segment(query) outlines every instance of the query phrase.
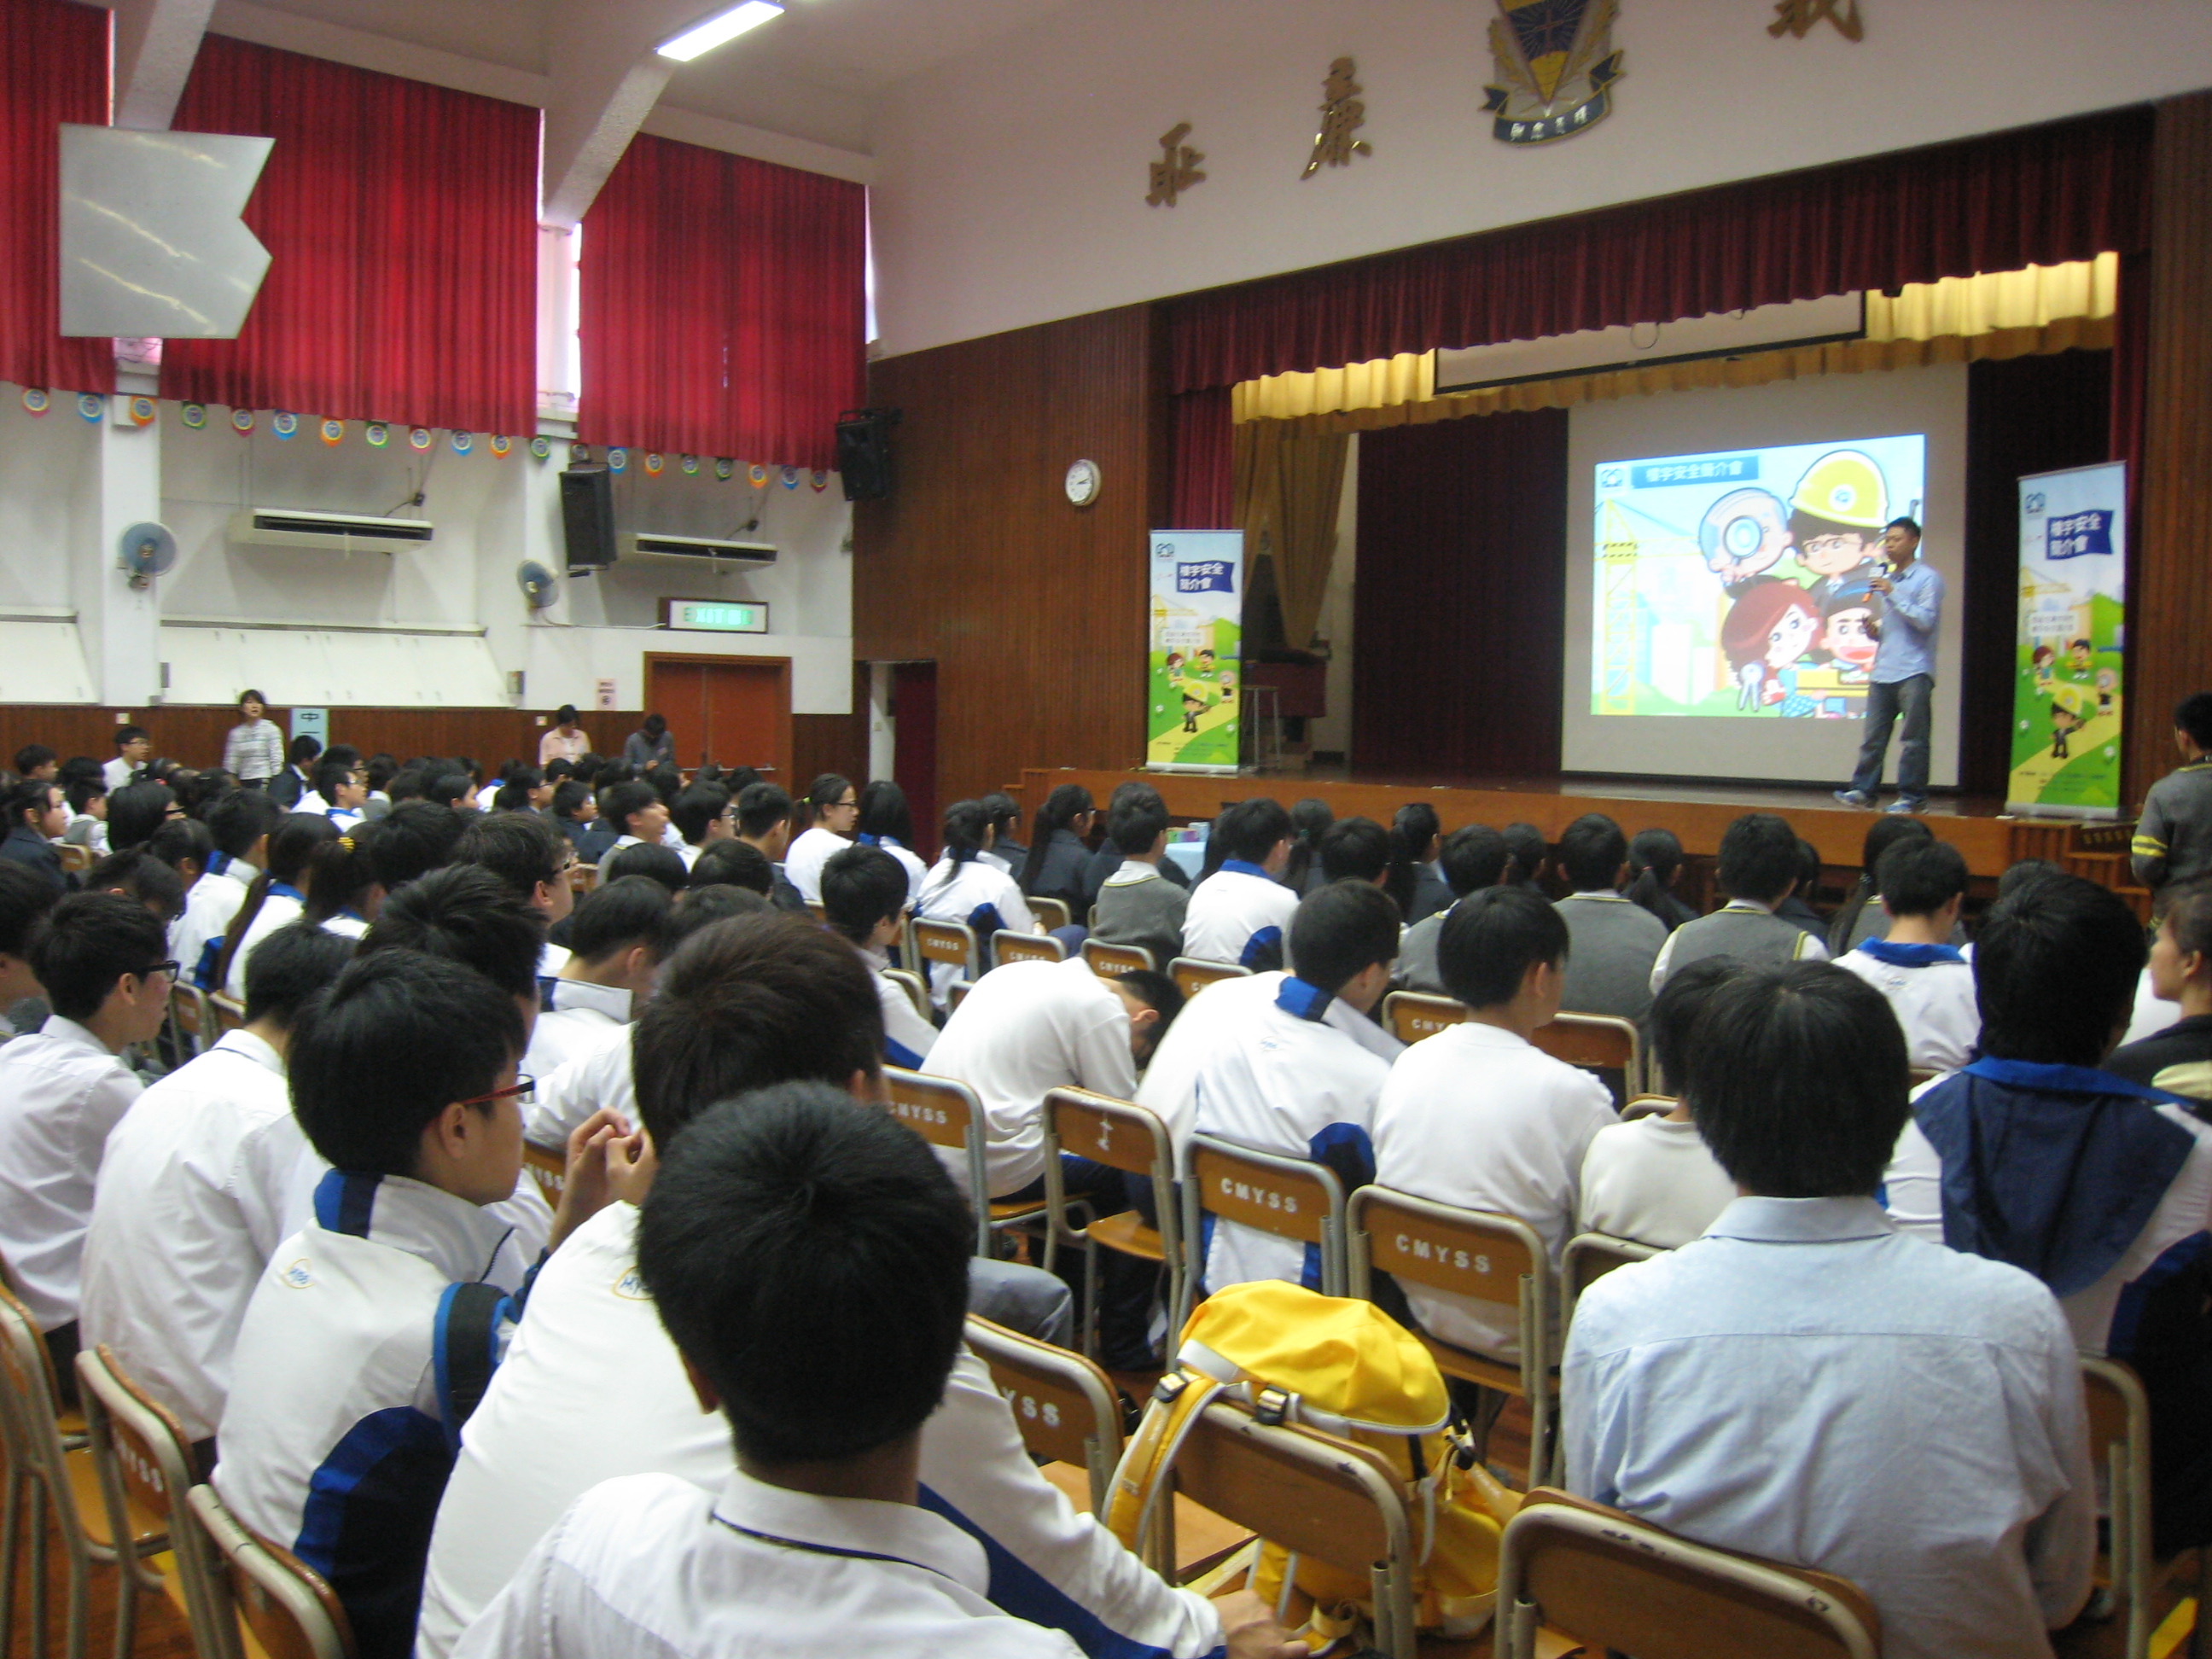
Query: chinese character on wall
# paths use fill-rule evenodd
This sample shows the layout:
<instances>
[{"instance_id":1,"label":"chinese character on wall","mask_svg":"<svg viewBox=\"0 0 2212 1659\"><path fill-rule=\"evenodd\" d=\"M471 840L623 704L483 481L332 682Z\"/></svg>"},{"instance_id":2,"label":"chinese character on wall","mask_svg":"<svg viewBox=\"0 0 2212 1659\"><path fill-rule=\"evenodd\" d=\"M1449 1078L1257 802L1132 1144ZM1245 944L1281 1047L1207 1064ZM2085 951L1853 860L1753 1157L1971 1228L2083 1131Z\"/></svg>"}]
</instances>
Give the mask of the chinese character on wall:
<instances>
[{"instance_id":1,"label":"chinese character on wall","mask_svg":"<svg viewBox=\"0 0 2212 1659\"><path fill-rule=\"evenodd\" d=\"M1195 165L1205 159L1204 154L1182 143L1191 131L1190 122L1180 123L1159 140L1164 155L1150 164L1150 190L1145 199L1149 205L1175 205L1180 193L1203 181L1207 175Z\"/></svg>"},{"instance_id":2,"label":"chinese character on wall","mask_svg":"<svg viewBox=\"0 0 2212 1659\"><path fill-rule=\"evenodd\" d=\"M1310 178L1322 167L1348 167L1356 154L1372 154L1372 145L1354 135L1364 123L1364 105L1357 95L1363 90L1353 79L1357 69L1352 58L1334 59L1324 83L1325 102L1321 107L1322 119L1302 178Z\"/></svg>"},{"instance_id":3,"label":"chinese character on wall","mask_svg":"<svg viewBox=\"0 0 2212 1659\"><path fill-rule=\"evenodd\" d=\"M1856 0L1848 0L1847 9L1838 10L1838 0L1777 0L1776 20L1767 27L1769 34L1778 39L1786 33L1802 40L1821 20L1829 21L1845 39L1856 42L1863 39L1864 27Z\"/></svg>"}]
</instances>

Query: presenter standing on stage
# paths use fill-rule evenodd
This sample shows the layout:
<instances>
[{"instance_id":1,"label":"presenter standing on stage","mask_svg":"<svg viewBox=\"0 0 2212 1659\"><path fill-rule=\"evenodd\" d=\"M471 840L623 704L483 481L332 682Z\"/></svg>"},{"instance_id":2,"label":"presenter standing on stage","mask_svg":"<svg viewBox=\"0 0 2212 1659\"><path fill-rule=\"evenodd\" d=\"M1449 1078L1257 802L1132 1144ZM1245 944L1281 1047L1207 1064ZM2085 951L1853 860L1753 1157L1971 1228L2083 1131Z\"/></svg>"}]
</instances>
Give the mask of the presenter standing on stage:
<instances>
[{"instance_id":1,"label":"presenter standing on stage","mask_svg":"<svg viewBox=\"0 0 2212 1659\"><path fill-rule=\"evenodd\" d=\"M1889 568L1869 585L1886 599L1880 644L1872 665L1864 720L1864 737L1856 769L1849 788L1835 792L1837 799L1854 807L1872 808L1878 795L1893 721L1903 715L1898 773L1899 799L1887 809L1893 813L1918 813L1927 804L1932 698L1938 629L1944 589L1941 575L1917 558L1922 531L1915 520L1902 516L1886 526L1883 546Z\"/></svg>"}]
</instances>

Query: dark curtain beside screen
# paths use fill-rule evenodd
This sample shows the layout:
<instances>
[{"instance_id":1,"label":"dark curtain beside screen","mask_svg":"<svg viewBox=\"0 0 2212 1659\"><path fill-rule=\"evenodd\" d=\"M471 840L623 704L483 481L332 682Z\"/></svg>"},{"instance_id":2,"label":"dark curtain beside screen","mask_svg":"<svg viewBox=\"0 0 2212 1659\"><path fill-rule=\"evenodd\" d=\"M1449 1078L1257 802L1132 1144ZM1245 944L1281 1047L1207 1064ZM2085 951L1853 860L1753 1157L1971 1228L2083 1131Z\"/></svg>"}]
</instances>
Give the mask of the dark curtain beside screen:
<instances>
[{"instance_id":1,"label":"dark curtain beside screen","mask_svg":"<svg viewBox=\"0 0 2212 1659\"><path fill-rule=\"evenodd\" d=\"M1565 618L1568 412L1546 409L1363 433L1359 441L1358 559L1352 764L1363 772L1389 771L1411 776L1492 775L1546 778L1559 774Z\"/></svg>"},{"instance_id":2,"label":"dark curtain beside screen","mask_svg":"<svg viewBox=\"0 0 2212 1659\"><path fill-rule=\"evenodd\" d=\"M105 338L64 338L58 332L58 128L61 124L106 125L109 14L94 8L52 0L0 0L0 82L8 91L0 103L0 235L9 252L0 270L0 380L28 388L107 392L114 385L113 345Z\"/></svg>"},{"instance_id":3,"label":"dark curtain beside screen","mask_svg":"<svg viewBox=\"0 0 2212 1659\"><path fill-rule=\"evenodd\" d=\"M1967 793L2002 795L2008 783L2014 698L2019 562L2018 477L2101 462L2108 458L2111 430L2112 352L2078 351L1972 362L1969 367L1964 604L1960 665L1960 788Z\"/></svg>"}]
</instances>

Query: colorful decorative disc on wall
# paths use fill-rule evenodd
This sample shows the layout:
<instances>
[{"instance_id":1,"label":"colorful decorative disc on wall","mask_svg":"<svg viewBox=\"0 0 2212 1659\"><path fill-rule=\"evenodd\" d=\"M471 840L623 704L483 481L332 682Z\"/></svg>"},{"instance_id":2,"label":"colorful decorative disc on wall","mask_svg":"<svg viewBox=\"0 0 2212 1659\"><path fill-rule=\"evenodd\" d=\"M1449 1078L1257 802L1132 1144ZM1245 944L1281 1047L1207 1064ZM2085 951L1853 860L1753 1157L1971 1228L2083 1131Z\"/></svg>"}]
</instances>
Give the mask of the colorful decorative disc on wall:
<instances>
[{"instance_id":1,"label":"colorful decorative disc on wall","mask_svg":"<svg viewBox=\"0 0 2212 1659\"><path fill-rule=\"evenodd\" d=\"M288 441L295 435L299 427L299 417L294 412L279 410L272 414L270 427L273 435L282 441Z\"/></svg>"},{"instance_id":2,"label":"colorful decorative disc on wall","mask_svg":"<svg viewBox=\"0 0 2212 1659\"><path fill-rule=\"evenodd\" d=\"M82 393L76 398L76 408L81 417L88 422L96 423L100 420L104 412L104 399L97 394Z\"/></svg>"},{"instance_id":3,"label":"colorful decorative disc on wall","mask_svg":"<svg viewBox=\"0 0 2212 1659\"><path fill-rule=\"evenodd\" d=\"M183 423L186 428L196 430L204 428L208 423L207 410L204 404L188 402L181 406L180 416Z\"/></svg>"},{"instance_id":4,"label":"colorful decorative disc on wall","mask_svg":"<svg viewBox=\"0 0 2212 1659\"><path fill-rule=\"evenodd\" d=\"M431 449L434 441L433 433L428 429L419 426L410 428L408 439L410 448L417 452L426 452Z\"/></svg>"},{"instance_id":5,"label":"colorful decorative disc on wall","mask_svg":"<svg viewBox=\"0 0 2212 1659\"><path fill-rule=\"evenodd\" d=\"M343 422L332 418L326 418L319 423L319 434L325 446L335 447L342 442L345 429Z\"/></svg>"},{"instance_id":6,"label":"colorful decorative disc on wall","mask_svg":"<svg viewBox=\"0 0 2212 1659\"><path fill-rule=\"evenodd\" d=\"M156 402L151 397L134 396L130 398L127 407L128 415L134 425L143 428L151 424L155 420L158 410Z\"/></svg>"},{"instance_id":7,"label":"colorful decorative disc on wall","mask_svg":"<svg viewBox=\"0 0 2212 1659\"><path fill-rule=\"evenodd\" d=\"M629 457L626 449L617 446L609 449L606 455L606 465L611 471L618 473L624 471L627 468Z\"/></svg>"},{"instance_id":8,"label":"colorful decorative disc on wall","mask_svg":"<svg viewBox=\"0 0 2212 1659\"><path fill-rule=\"evenodd\" d=\"M717 458L714 462L713 471L716 479L726 483L734 476L735 462L729 458Z\"/></svg>"},{"instance_id":9,"label":"colorful decorative disc on wall","mask_svg":"<svg viewBox=\"0 0 2212 1659\"><path fill-rule=\"evenodd\" d=\"M528 452L534 459L544 461L549 459L551 452L550 441L541 434L531 438L527 444Z\"/></svg>"},{"instance_id":10,"label":"colorful decorative disc on wall","mask_svg":"<svg viewBox=\"0 0 2212 1659\"><path fill-rule=\"evenodd\" d=\"M762 464L752 464L747 470L748 479L751 487L757 489L764 489L769 482L770 474L768 467Z\"/></svg>"},{"instance_id":11,"label":"colorful decorative disc on wall","mask_svg":"<svg viewBox=\"0 0 2212 1659\"><path fill-rule=\"evenodd\" d=\"M809 475L809 481L811 489L817 494L825 491L830 477L826 471L818 468L811 471Z\"/></svg>"},{"instance_id":12,"label":"colorful decorative disc on wall","mask_svg":"<svg viewBox=\"0 0 2212 1659\"><path fill-rule=\"evenodd\" d=\"M233 409L229 417L230 424L234 432L242 436L248 435L254 430L258 417L253 410L246 409Z\"/></svg>"},{"instance_id":13,"label":"colorful decorative disc on wall","mask_svg":"<svg viewBox=\"0 0 2212 1659\"><path fill-rule=\"evenodd\" d=\"M592 457L590 446L581 443L572 443L569 447L569 459L572 465L586 465L590 464Z\"/></svg>"},{"instance_id":14,"label":"colorful decorative disc on wall","mask_svg":"<svg viewBox=\"0 0 2212 1659\"><path fill-rule=\"evenodd\" d=\"M464 431L454 431L450 434L450 441L453 450L457 454L466 455L471 453L474 444L473 434Z\"/></svg>"},{"instance_id":15,"label":"colorful decorative disc on wall","mask_svg":"<svg viewBox=\"0 0 2212 1659\"><path fill-rule=\"evenodd\" d=\"M493 434L488 437L488 448L493 457L504 459L511 452L513 446L512 439L503 434Z\"/></svg>"},{"instance_id":16,"label":"colorful decorative disc on wall","mask_svg":"<svg viewBox=\"0 0 2212 1659\"><path fill-rule=\"evenodd\" d=\"M21 404L26 411L35 416L42 416L51 406L50 392L43 389L26 388L21 393Z\"/></svg>"},{"instance_id":17,"label":"colorful decorative disc on wall","mask_svg":"<svg viewBox=\"0 0 2212 1659\"><path fill-rule=\"evenodd\" d=\"M687 476L696 476L699 471L699 459L696 455L685 454L680 458L679 465L681 471Z\"/></svg>"},{"instance_id":18,"label":"colorful decorative disc on wall","mask_svg":"<svg viewBox=\"0 0 2212 1659\"><path fill-rule=\"evenodd\" d=\"M366 441L372 447L382 448L389 442L390 430L388 424L381 422L371 422L365 426L364 434Z\"/></svg>"},{"instance_id":19,"label":"colorful decorative disc on wall","mask_svg":"<svg viewBox=\"0 0 2212 1659\"><path fill-rule=\"evenodd\" d=\"M800 480L800 471L793 465L785 465L781 471L781 483L787 490L795 489Z\"/></svg>"},{"instance_id":20,"label":"colorful decorative disc on wall","mask_svg":"<svg viewBox=\"0 0 2212 1659\"><path fill-rule=\"evenodd\" d=\"M648 477L659 477L664 469L664 459L659 453L647 452L643 459L643 468Z\"/></svg>"}]
</instances>

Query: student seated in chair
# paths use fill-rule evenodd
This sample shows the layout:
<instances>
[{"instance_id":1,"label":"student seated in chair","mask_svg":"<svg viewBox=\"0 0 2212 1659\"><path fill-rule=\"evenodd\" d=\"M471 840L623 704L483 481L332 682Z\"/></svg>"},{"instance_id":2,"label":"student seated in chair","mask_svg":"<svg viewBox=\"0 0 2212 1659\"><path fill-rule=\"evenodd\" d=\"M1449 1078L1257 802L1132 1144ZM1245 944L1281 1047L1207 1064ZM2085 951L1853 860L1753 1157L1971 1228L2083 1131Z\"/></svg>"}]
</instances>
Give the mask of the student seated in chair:
<instances>
[{"instance_id":1,"label":"student seated in chair","mask_svg":"<svg viewBox=\"0 0 2212 1659\"><path fill-rule=\"evenodd\" d=\"M2050 875L2023 886L1990 908L1976 939L1973 972L1984 1021L1979 1059L1918 1092L1885 1182L1888 1210L1899 1224L1960 1249L2033 1273L2059 1300L2077 1348L2127 1361L2142 1376L2150 1406L2154 1553L2162 1555L2212 1540L2212 1418L2203 1408L2212 1382L2212 1316L2206 1313L2212 1242L2212 1128L2192 1114L2190 1103L2101 1069L2126 1026L2146 951L2142 927L2118 894L2075 876Z\"/></svg>"},{"instance_id":2,"label":"student seated in chair","mask_svg":"<svg viewBox=\"0 0 2212 1659\"><path fill-rule=\"evenodd\" d=\"M978 800L960 800L947 806L943 817L941 856L914 892L911 908L915 919L966 925L975 933L987 968L990 960L990 939L1001 929L1026 933L1037 931L1037 924L1016 880L981 856L990 846L990 820ZM932 1000L941 1008L947 1005L950 983L961 974L952 963L928 963Z\"/></svg>"},{"instance_id":3,"label":"student seated in chair","mask_svg":"<svg viewBox=\"0 0 2212 1659\"><path fill-rule=\"evenodd\" d=\"M2197 1101L2197 1115L2204 1116L2212 1100L2212 878L2203 878L2161 895L2166 910L2148 958L2152 994L2160 1002L2174 1004L2180 1016L2177 1023L2114 1052L2106 1066L2115 1074Z\"/></svg>"},{"instance_id":4,"label":"student seated in chair","mask_svg":"<svg viewBox=\"0 0 2212 1659\"><path fill-rule=\"evenodd\" d=\"M644 877L628 877L591 891L574 908L567 959L556 976L539 981L540 1007L525 1059L525 1070L535 1078L547 1076L565 1061L612 1040L634 1019L652 991L672 901L665 887Z\"/></svg>"},{"instance_id":5,"label":"student seated in chair","mask_svg":"<svg viewBox=\"0 0 2212 1659\"><path fill-rule=\"evenodd\" d=\"M1669 933L1666 925L1621 892L1629 878L1627 839L1617 823L1604 814L1591 813L1578 818L1561 834L1557 864L1571 890L1556 907L1567 928L1571 950L1562 988L1562 1007L1569 1012L1641 1021L1652 1004L1651 969Z\"/></svg>"},{"instance_id":6,"label":"student seated in chair","mask_svg":"<svg viewBox=\"0 0 2212 1659\"><path fill-rule=\"evenodd\" d=\"M1553 1271L1573 1228L1582 1162L1595 1135L1615 1119L1611 1096L1595 1076L1543 1053L1529 1039L1558 1015L1569 955L1569 929L1557 909L1530 884L1488 889L1455 903L1443 925L1437 954L1445 986L1470 1009L1469 1017L1410 1046L1395 1063L1376 1109L1374 1142L1378 1183L1432 1201L1512 1216L1528 1224L1542 1238ZM1502 1359L1519 1357L1518 1310L1407 1284L1407 1303L1431 1335Z\"/></svg>"},{"instance_id":7,"label":"student seated in chair","mask_svg":"<svg viewBox=\"0 0 2212 1659\"><path fill-rule=\"evenodd\" d=\"M1218 847L1222 862L1193 890L1183 927L1182 954L1198 958L1237 963L1259 972L1283 967L1284 936L1298 906L1298 895L1279 881L1290 857L1290 821L1285 808L1270 798L1258 797L1232 805L1212 823L1209 854Z\"/></svg>"},{"instance_id":8,"label":"student seated in chair","mask_svg":"<svg viewBox=\"0 0 2212 1659\"><path fill-rule=\"evenodd\" d=\"M770 897L777 908L793 914L806 915L806 901L787 878L782 864L789 841L793 805L787 793L775 784L758 780L742 787L736 799L737 838L759 849L775 871Z\"/></svg>"},{"instance_id":9,"label":"student seated in chair","mask_svg":"<svg viewBox=\"0 0 2212 1659\"><path fill-rule=\"evenodd\" d=\"M1156 965L1164 969L1182 951L1183 927L1190 896L1188 888L1168 875L1173 862L1165 857L1169 815L1159 793L1148 785L1126 783L1116 790L1108 812L1106 852L1111 852L1117 864L1095 892L1096 924L1089 936L1103 942L1150 949Z\"/></svg>"},{"instance_id":10,"label":"student seated in chair","mask_svg":"<svg viewBox=\"0 0 2212 1659\"><path fill-rule=\"evenodd\" d=\"M1673 968L1711 955L1730 955L1753 965L1827 958L1825 944L1794 923L1775 915L1776 908L1797 889L1801 868L1799 840L1784 819L1771 813L1753 812L1736 818L1724 833L1720 845L1717 872L1720 886L1732 896L1723 909L1681 926L1668 937L1653 965L1650 985L1656 994Z\"/></svg>"},{"instance_id":11,"label":"student seated in chair","mask_svg":"<svg viewBox=\"0 0 2212 1659\"><path fill-rule=\"evenodd\" d=\"M1291 972L1273 971L1221 981L1206 988L1198 1018L1179 1022L1162 1044L1135 1098L1161 1115L1180 1151L1195 1131L1270 1153L1326 1164L1348 1192L1373 1178L1372 1128L1376 1102L1401 1046L1369 1017L1387 988L1398 939L1398 908L1378 886L1350 880L1325 885L1297 905L1289 935ZM1212 1225L1203 1277L1207 1289L1271 1277L1320 1288L1319 1257L1293 1240L1224 1220Z\"/></svg>"},{"instance_id":12,"label":"student seated in chair","mask_svg":"<svg viewBox=\"0 0 2212 1659\"><path fill-rule=\"evenodd\" d=\"M1954 1253L1900 1232L1875 1198L1892 1144L1909 1117L1905 1044L1886 1001L1862 980L1829 964L1796 963L1751 968L1714 990L1694 1027L1693 1114L1708 1145L1742 1194L1692 1243L1601 1277L1578 1301L1563 1364L1563 1439L1569 1489L1700 1542L1838 1574L1864 1589L1878 1609L1887 1659L2018 1659L2051 1652L2046 1632L2071 1620L2090 1592L2096 1508L2075 1338L2051 1292L2021 1269Z\"/></svg>"},{"instance_id":13,"label":"student seated in chair","mask_svg":"<svg viewBox=\"0 0 2212 1659\"><path fill-rule=\"evenodd\" d=\"M404 1659L411 1648L430 1528L461 1429L506 1345L524 1279L498 1274L507 1224L486 1208L512 1195L521 1169L519 1062L527 1032L513 997L471 969L418 951L390 949L356 960L295 1024L287 1061L294 1108L314 1149L332 1166L317 1188L313 1222L280 1243L248 1302L235 1348L213 1484L245 1525L284 1545L329 1582L347 1612L361 1659ZM596 1123L577 1139L554 1243L605 1199L605 1180L586 1178L587 1144L609 1138Z\"/></svg>"},{"instance_id":14,"label":"student seated in chair","mask_svg":"<svg viewBox=\"0 0 2212 1659\"><path fill-rule=\"evenodd\" d=\"M1323 884L1340 880L1364 881L1388 889L1390 880L1399 872L1394 862L1394 835L1371 818L1356 816L1336 820L1321 835L1316 853ZM1418 869L1426 872L1431 866L1422 863Z\"/></svg>"},{"instance_id":15,"label":"student seated in chair","mask_svg":"<svg viewBox=\"0 0 2212 1659\"><path fill-rule=\"evenodd\" d=\"M825 919L830 928L850 943L867 964L877 989L884 1024L884 1063L908 1069L921 1069L936 1039L937 1032L899 983L885 976L889 950L899 943L906 918L909 875L904 866L880 848L856 844L832 855L822 868L821 886Z\"/></svg>"},{"instance_id":16,"label":"student seated in chair","mask_svg":"<svg viewBox=\"0 0 2212 1659\"><path fill-rule=\"evenodd\" d=\"M1974 1055L1982 1030L1972 967L1951 943L1969 881L1966 860L1955 848L1927 836L1904 840L1883 854L1877 870L1877 889L1888 923L1883 937L1869 936L1837 962L1869 982L1888 1000L1907 1038L1909 1065L1916 1070L1947 1073L1966 1065Z\"/></svg>"},{"instance_id":17,"label":"student seated in chair","mask_svg":"<svg viewBox=\"0 0 2212 1659\"><path fill-rule=\"evenodd\" d=\"M212 1442L228 1395L234 1347L250 1296L284 1232L282 1224L298 1151L285 1068L289 1035L304 1006L334 981L353 955L353 942L302 922L274 933L248 963L245 1025L148 1088L108 1136L84 1249L82 1332L87 1344L111 1346L126 1370L176 1415L187 1437L202 1446L202 1471L211 1466Z\"/></svg>"},{"instance_id":18,"label":"student seated in chair","mask_svg":"<svg viewBox=\"0 0 2212 1659\"><path fill-rule=\"evenodd\" d=\"M1471 823L1453 830L1443 841L1437 865L1455 900L1499 884L1508 872L1513 856L1502 833L1488 826ZM1433 995L1447 994L1437 965L1437 943L1449 908L1434 913L1407 928L1401 940L1400 956L1394 972L1396 988Z\"/></svg>"},{"instance_id":19,"label":"student seated in chair","mask_svg":"<svg viewBox=\"0 0 2212 1659\"><path fill-rule=\"evenodd\" d=\"M724 1486L734 1465L727 1428L702 1411L635 1268L638 1209L633 1194L602 1212L545 1265L532 1290L530 1316L467 1430L433 1542L419 1650L424 1659L447 1659L463 1629L490 1602L568 1504L602 1479L649 1473L679 1475L712 1492ZM775 1084L825 1083L875 1107L882 1102L876 991L849 945L798 919L759 915L717 923L692 938L670 958L661 990L635 1028L637 1105L651 1148L678 1148L713 1103ZM1218 1650L1222 1632L1206 1601L1164 1585L1091 1517L1073 1512L1026 1457L1010 1411L980 1362L963 1355L922 1437L921 1479L939 1513L957 1516L1006 1559L993 1586L1009 1607L1069 1629L1097 1659L1134 1651L1194 1659ZM992 1292L1006 1285L987 1268L1042 1282L1056 1297L1065 1344L1067 1297L1058 1281L1029 1268L969 1261L968 1307L1004 1324L1024 1322ZM963 1251L973 1248L973 1222L963 1221ZM610 1401L620 1401L619 1427L609 1425ZM925 1152L926 1186L939 1179ZM652 1179L649 1156L635 1174Z\"/></svg>"}]
</instances>

